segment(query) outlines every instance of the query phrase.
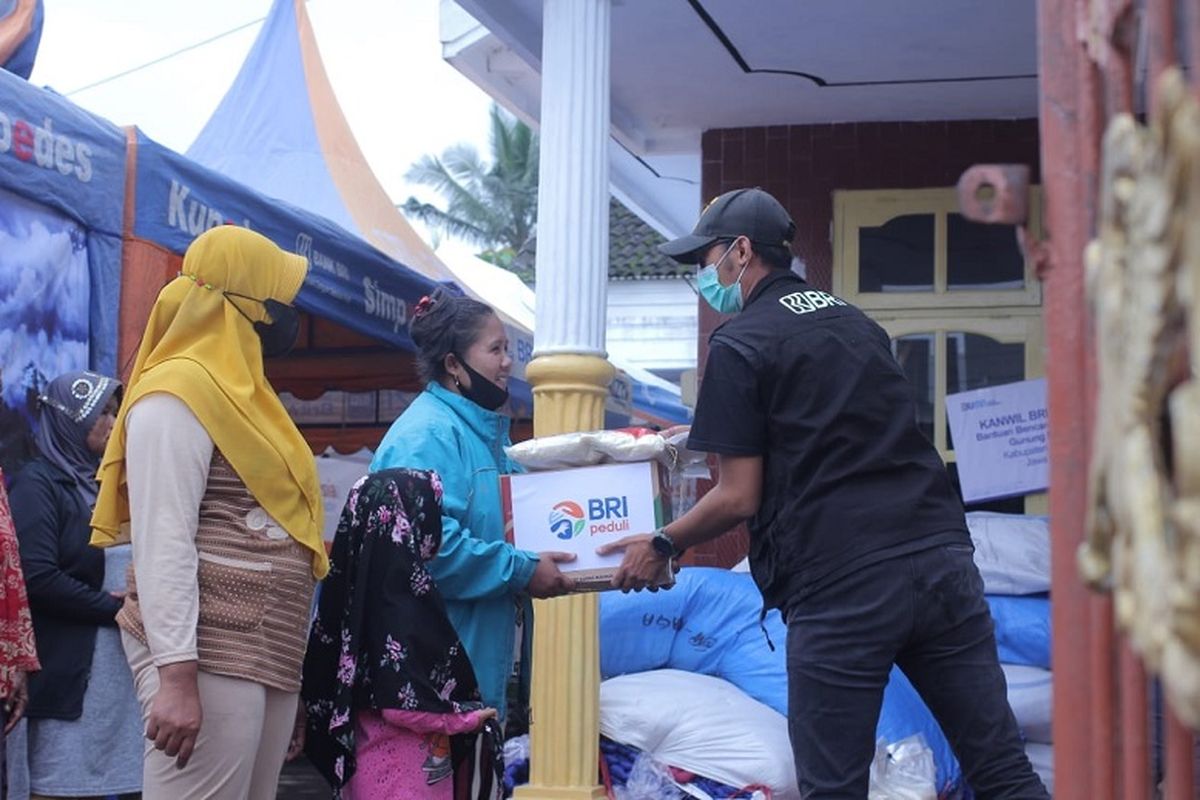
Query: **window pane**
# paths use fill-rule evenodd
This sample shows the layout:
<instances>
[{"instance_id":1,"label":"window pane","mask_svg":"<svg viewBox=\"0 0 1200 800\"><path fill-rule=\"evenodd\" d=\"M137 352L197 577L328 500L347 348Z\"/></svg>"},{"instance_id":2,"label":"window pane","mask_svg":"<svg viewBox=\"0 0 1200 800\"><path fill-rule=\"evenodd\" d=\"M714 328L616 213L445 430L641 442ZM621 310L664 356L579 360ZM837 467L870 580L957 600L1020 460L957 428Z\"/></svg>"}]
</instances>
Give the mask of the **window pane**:
<instances>
[{"instance_id":1,"label":"window pane","mask_svg":"<svg viewBox=\"0 0 1200 800\"><path fill-rule=\"evenodd\" d=\"M946 339L947 361L947 395L955 393L1025 380L1025 346L1023 342L1003 343L983 335L961 332L949 332ZM953 444L947 424L947 448L953 450Z\"/></svg>"},{"instance_id":2,"label":"window pane","mask_svg":"<svg viewBox=\"0 0 1200 800\"><path fill-rule=\"evenodd\" d=\"M975 223L953 212L948 218L948 247L947 278L949 290L1010 290L1024 288L1024 260L1017 243L1015 228L1011 226Z\"/></svg>"},{"instance_id":3,"label":"window pane","mask_svg":"<svg viewBox=\"0 0 1200 800\"><path fill-rule=\"evenodd\" d=\"M859 292L932 292L934 281L934 214L918 214L895 217L879 227L859 227Z\"/></svg>"},{"instance_id":4,"label":"window pane","mask_svg":"<svg viewBox=\"0 0 1200 800\"><path fill-rule=\"evenodd\" d=\"M934 408L935 395L934 366L935 350L933 333L923 333L900 337L892 340L893 352L897 361L915 389L918 424L923 434L932 442L933 438Z\"/></svg>"}]
</instances>

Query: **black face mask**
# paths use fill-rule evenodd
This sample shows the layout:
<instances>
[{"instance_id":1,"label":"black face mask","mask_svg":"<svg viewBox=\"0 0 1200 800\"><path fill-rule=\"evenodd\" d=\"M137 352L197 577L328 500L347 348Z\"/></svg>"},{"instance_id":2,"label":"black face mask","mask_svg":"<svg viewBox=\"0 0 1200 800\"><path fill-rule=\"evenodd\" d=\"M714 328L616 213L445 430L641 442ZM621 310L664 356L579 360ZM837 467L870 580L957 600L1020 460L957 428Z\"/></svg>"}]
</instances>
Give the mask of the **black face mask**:
<instances>
[{"instance_id":1,"label":"black face mask","mask_svg":"<svg viewBox=\"0 0 1200 800\"><path fill-rule=\"evenodd\" d=\"M469 376L471 383L470 387L465 386L456 380L456 384L463 396L485 409L489 411L495 411L506 403L510 395L508 390L499 386L479 373L470 366L463 357L455 354L457 359Z\"/></svg>"},{"instance_id":2,"label":"black face mask","mask_svg":"<svg viewBox=\"0 0 1200 800\"><path fill-rule=\"evenodd\" d=\"M264 358L273 358L285 356L290 352L298 338L300 319L298 310L294 307L271 298L262 300L226 291L226 296L233 296L262 303L269 318L269 322L252 320L233 302L234 307L251 323L260 340Z\"/></svg>"}]
</instances>

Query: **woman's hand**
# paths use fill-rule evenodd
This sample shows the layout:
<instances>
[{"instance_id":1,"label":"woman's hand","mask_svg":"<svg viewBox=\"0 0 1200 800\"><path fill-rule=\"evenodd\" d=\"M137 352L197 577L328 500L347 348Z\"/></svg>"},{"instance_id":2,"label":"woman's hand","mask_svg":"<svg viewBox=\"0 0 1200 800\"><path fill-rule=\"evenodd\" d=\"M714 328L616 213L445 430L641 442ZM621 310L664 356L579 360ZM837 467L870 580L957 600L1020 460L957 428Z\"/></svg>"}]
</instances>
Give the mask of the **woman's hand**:
<instances>
[{"instance_id":1,"label":"woman's hand","mask_svg":"<svg viewBox=\"0 0 1200 800\"><path fill-rule=\"evenodd\" d=\"M12 694L4 701L7 719L3 732L5 736L16 726L23 717L28 703L28 673L23 670L14 671Z\"/></svg>"},{"instance_id":2,"label":"woman's hand","mask_svg":"<svg viewBox=\"0 0 1200 800\"><path fill-rule=\"evenodd\" d=\"M560 596L572 592L575 587L575 581L560 571L558 564L573 562L576 558L575 554L556 551L547 551L539 553L538 562L527 588L529 593L532 597L542 599Z\"/></svg>"},{"instance_id":3,"label":"woman's hand","mask_svg":"<svg viewBox=\"0 0 1200 800\"><path fill-rule=\"evenodd\" d=\"M152 701L146 729L146 738L154 742L155 748L176 759L177 767L181 769L186 765L194 749L202 721L202 711L198 687L198 664L195 660L166 665L158 668L160 686Z\"/></svg>"},{"instance_id":4,"label":"woman's hand","mask_svg":"<svg viewBox=\"0 0 1200 800\"><path fill-rule=\"evenodd\" d=\"M481 730L487 721L498 718L498 711L494 708L489 707L481 709L478 713L475 731Z\"/></svg>"}]
</instances>

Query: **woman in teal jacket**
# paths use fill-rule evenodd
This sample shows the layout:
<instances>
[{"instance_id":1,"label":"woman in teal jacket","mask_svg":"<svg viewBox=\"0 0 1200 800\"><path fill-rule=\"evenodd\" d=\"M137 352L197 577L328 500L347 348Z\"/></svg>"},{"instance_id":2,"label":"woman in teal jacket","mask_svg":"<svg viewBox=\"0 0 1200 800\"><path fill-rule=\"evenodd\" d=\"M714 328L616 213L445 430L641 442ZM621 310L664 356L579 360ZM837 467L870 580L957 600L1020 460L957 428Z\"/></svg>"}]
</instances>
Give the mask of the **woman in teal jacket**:
<instances>
[{"instance_id":1,"label":"woman in teal jacket","mask_svg":"<svg viewBox=\"0 0 1200 800\"><path fill-rule=\"evenodd\" d=\"M509 443L510 419L496 411L507 401L507 383L512 364L503 325L488 305L440 290L418 304L410 329L426 388L391 426L381 443L371 465L371 472L398 467L436 471L444 483L442 548L428 566L447 604L448 614L473 663L485 704L506 715L506 682L512 670L518 612L523 611L524 629L532 630L529 597L552 597L571 591L573 583L556 565L574 556L555 552L536 553L520 550L505 541L499 477L518 469L503 450Z\"/></svg>"}]
</instances>

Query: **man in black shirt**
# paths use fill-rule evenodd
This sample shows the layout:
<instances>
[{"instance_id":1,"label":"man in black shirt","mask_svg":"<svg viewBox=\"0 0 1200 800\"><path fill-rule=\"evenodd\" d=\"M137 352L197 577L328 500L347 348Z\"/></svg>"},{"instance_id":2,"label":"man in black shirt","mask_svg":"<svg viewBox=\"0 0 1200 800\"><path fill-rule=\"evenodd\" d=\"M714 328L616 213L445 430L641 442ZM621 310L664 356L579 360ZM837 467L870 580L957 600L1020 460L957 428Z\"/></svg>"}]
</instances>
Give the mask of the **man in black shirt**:
<instances>
[{"instance_id":1,"label":"man in black shirt","mask_svg":"<svg viewBox=\"0 0 1200 800\"><path fill-rule=\"evenodd\" d=\"M768 607L780 607L788 624L789 726L799 785L805 798L866 798L881 698L893 662L901 667L934 713L963 766L967 782L979 798L1048 798L1026 757L999 666L992 625L961 504L937 452L918 429L914 393L893 356L888 335L857 308L806 283L789 269L794 225L781 205L762 189L742 189L720 196L705 209L692 234L662 245L660 250L679 261L702 266L696 281L703 297L719 312L737 314L714 331L688 447L719 455L719 483L689 512L653 534L627 537L600 552L626 551L613 585L625 590L651 587L670 558L749 519L751 570Z\"/></svg>"}]
</instances>

